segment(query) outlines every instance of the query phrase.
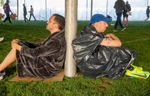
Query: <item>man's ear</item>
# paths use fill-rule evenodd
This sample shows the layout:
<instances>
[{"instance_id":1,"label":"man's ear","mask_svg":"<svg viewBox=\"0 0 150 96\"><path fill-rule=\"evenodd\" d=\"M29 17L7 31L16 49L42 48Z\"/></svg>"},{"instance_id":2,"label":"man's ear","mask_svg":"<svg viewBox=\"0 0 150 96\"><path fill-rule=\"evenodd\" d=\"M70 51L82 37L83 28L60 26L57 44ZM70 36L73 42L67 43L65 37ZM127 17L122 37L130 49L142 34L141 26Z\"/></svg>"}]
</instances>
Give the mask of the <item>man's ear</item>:
<instances>
[{"instance_id":1,"label":"man's ear","mask_svg":"<svg viewBox=\"0 0 150 96\"><path fill-rule=\"evenodd\" d=\"M59 24L57 23L56 22L55 27L59 29Z\"/></svg>"},{"instance_id":2,"label":"man's ear","mask_svg":"<svg viewBox=\"0 0 150 96\"><path fill-rule=\"evenodd\" d=\"M54 25L56 26L54 27L59 28L59 25L57 24Z\"/></svg>"}]
</instances>

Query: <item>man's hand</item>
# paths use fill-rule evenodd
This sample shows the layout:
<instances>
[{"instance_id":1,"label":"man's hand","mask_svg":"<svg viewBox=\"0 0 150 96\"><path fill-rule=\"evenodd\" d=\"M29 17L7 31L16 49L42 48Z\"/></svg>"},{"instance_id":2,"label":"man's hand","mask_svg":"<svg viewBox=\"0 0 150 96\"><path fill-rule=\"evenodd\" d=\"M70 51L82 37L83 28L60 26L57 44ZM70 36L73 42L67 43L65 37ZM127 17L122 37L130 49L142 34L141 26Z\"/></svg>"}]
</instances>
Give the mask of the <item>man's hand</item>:
<instances>
[{"instance_id":1,"label":"man's hand","mask_svg":"<svg viewBox=\"0 0 150 96\"><path fill-rule=\"evenodd\" d=\"M131 12L128 12L125 14L130 15L131 15Z\"/></svg>"},{"instance_id":2,"label":"man's hand","mask_svg":"<svg viewBox=\"0 0 150 96\"><path fill-rule=\"evenodd\" d=\"M14 48L19 51L21 50L22 46L21 47L18 43L18 39L14 39L13 41L12 39L11 46L13 48Z\"/></svg>"},{"instance_id":3,"label":"man's hand","mask_svg":"<svg viewBox=\"0 0 150 96\"><path fill-rule=\"evenodd\" d=\"M100 45L109 46L116 47L120 47L122 44L118 37L113 34L106 34L104 39L103 40L100 44Z\"/></svg>"}]
</instances>

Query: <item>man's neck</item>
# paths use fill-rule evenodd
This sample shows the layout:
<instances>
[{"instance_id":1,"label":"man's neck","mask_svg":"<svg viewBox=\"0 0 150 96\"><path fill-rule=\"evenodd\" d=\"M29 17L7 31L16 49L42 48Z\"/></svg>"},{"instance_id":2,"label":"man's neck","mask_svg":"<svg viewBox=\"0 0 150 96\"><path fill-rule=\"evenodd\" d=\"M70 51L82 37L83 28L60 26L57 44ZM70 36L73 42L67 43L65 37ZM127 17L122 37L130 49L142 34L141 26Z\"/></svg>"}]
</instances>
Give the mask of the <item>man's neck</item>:
<instances>
[{"instance_id":1,"label":"man's neck","mask_svg":"<svg viewBox=\"0 0 150 96\"><path fill-rule=\"evenodd\" d=\"M54 30L50 32L52 33L50 34L56 33L54 32L59 32L61 30Z\"/></svg>"}]
</instances>

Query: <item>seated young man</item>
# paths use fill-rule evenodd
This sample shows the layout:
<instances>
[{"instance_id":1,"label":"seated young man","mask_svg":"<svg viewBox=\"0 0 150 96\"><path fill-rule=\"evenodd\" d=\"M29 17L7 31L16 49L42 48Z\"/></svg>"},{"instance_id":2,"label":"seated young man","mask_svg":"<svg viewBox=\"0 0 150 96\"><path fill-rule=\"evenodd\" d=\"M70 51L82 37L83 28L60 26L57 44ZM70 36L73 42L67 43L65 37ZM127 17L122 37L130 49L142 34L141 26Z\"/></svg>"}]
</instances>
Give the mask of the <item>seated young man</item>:
<instances>
[{"instance_id":1,"label":"seated young man","mask_svg":"<svg viewBox=\"0 0 150 96\"><path fill-rule=\"evenodd\" d=\"M62 68L64 61L66 48L66 44L64 35L65 19L64 17L58 14L53 14L47 22L47 24L46 29L50 32L50 36L49 36L42 42L38 44L26 42L27 41L23 41L16 39L12 40L11 45L12 48L8 54L0 64L0 79L3 79L3 76L5 72L4 69L11 64L16 61L16 65L18 76L22 77L26 76L42 78L48 78L53 76L57 74L60 69Z\"/></svg>"},{"instance_id":2,"label":"seated young man","mask_svg":"<svg viewBox=\"0 0 150 96\"><path fill-rule=\"evenodd\" d=\"M107 34L105 35L103 34L108 26L107 22L113 21L111 20L113 19L109 16L106 17L101 14L96 14L91 17L90 24L85 26L84 28L73 41L72 44L74 52L74 58L79 68L84 75L84 76L89 77L96 78L100 77L105 76L109 78L114 79L118 78L124 74L126 69L133 63L137 55L137 53L136 52L123 47L122 48L122 44L118 37L113 34Z\"/></svg>"}]
</instances>

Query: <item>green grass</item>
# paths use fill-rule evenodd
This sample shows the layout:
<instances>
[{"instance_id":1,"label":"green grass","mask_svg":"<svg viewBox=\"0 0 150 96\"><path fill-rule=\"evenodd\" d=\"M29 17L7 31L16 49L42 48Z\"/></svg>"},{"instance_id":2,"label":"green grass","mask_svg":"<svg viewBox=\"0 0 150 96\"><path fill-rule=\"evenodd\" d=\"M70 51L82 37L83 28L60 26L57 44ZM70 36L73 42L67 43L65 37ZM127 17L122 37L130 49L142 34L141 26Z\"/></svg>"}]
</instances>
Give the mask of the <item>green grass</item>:
<instances>
[{"instance_id":1,"label":"green grass","mask_svg":"<svg viewBox=\"0 0 150 96\"><path fill-rule=\"evenodd\" d=\"M65 76L63 82L48 82L36 81L28 83L29 82L11 82L12 77L16 75L15 63L14 63L6 69L7 74L4 79L0 82L0 96L149 96L150 92L150 78L143 80L135 78L131 79L124 75L118 79L114 80L111 80L104 77L96 79L89 78L85 78L84 76L75 77L71 78ZM128 26L126 30L122 32L120 31L113 33L118 36L123 43L123 46L133 50L135 50L139 53L135 61L134 65L141 66L146 71L150 71L150 51L149 53L150 47L150 22L131 21ZM2 42L0 42L0 63L8 53L11 48L11 40L17 38L23 40L25 40L31 42L37 42L37 43L43 40L49 35L49 30L48 32L45 28L46 26L46 22L42 21L40 21L24 23L24 21L12 21L13 24L9 24L8 22L3 25L0 25L0 37L4 36L5 40ZM87 21L78 21L78 33L86 24L90 23ZM109 22L109 26L107 29L105 33L112 33L113 27ZM106 80L110 82L112 84L108 84L101 81ZM121 30L119 26L118 25L118 30Z\"/></svg>"}]
</instances>

